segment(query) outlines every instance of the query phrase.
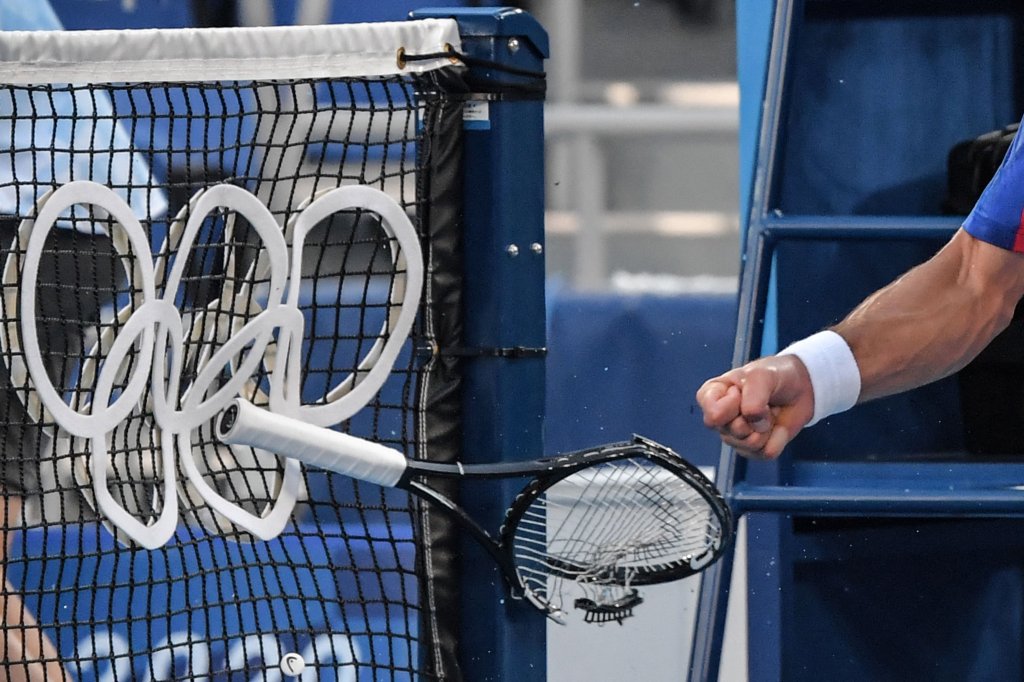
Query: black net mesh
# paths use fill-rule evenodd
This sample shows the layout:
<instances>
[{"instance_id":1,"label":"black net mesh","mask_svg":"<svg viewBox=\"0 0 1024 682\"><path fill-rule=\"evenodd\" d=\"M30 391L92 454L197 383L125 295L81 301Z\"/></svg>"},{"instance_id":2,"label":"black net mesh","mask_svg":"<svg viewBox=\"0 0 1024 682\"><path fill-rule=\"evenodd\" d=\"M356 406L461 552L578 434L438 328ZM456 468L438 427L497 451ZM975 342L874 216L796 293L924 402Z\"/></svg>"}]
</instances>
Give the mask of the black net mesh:
<instances>
[{"instance_id":1,"label":"black net mesh","mask_svg":"<svg viewBox=\"0 0 1024 682\"><path fill-rule=\"evenodd\" d=\"M294 313L300 370L287 400L309 406L346 399L368 381L408 284L408 261L379 212L362 206L333 209L310 224L296 273L293 238L304 213L338 186L361 185L381 190L409 216L429 254L423 199L436 110L444 104L434 76L367 80L0 87L0 261L3 265L3 315L0 324L0 433L5 491L4 632L10 663L58 679L61 669L75 679L280 680L282 656L298 654L306 666L299 678L342 681L440 678L423 623L433 618L420 578L418 511L405 495L312 469L294 475L273 454L219 444L212 436L213 409L230 393L267 406L285 367L282 327L251 331L251 323L278 301ZM426 452L424 378L430 366L416 349L431 346L428 296L410 340L405 341L382 388L337 427L422 457ZM155 534L176 498L178 510L173 538L152 551L139 547L138 535ZM283 509L283 530L271 540L257 538L248 522L269 525ZM119 522L112 507L131 519Z\"/></svg>"}]
</instances>

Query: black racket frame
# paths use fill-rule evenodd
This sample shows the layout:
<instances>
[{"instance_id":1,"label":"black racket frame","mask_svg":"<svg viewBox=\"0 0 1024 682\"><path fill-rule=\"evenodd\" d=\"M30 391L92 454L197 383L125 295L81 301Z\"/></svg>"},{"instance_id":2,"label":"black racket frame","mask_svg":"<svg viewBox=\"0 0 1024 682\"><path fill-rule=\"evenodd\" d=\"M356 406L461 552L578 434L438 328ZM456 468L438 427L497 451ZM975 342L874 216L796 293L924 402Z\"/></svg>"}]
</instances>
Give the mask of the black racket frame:
<instances>
[{"instance_id":1,"label":"black racket frame","mask_svg":"<svg viewBox=\"0 0 1024 682\"><path fill-rule=\"evenodd\" d=\"M526 511L539 496L562 480L586 468L626 458L642 456L690 484L706 501L711 512L718 520L722 530L720 544L708 548L710 552L695 557L688 563L678 563L655 569L631 569L611 577L622 584L647 585L673 581L698 573L728 550L734 538L734 520L729 506L711 481L697 468L668 448L641 436L634 436L631 441L618 442L531 461L515 461L481 464L440 463L409 459L407 468L395 487L403 489L435 505L448 514L486 550L500 568L514 597L522 597L526 589L517 569L513 552L513 539L518 525ZM428 486L419 479L430 476L465 479L500 479L533 476L508 508L496 538L450 498ZM565 565L563 576L575 580L581 567Z\"/></svg>"}]
</instances>

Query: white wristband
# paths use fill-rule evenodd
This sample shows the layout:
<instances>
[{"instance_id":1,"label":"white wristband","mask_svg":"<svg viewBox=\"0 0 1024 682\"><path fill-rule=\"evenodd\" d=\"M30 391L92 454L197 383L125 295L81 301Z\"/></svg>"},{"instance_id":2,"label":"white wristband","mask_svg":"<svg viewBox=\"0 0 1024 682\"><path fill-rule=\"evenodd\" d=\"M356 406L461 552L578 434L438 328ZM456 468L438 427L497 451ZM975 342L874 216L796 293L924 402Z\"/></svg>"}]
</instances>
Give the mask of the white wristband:
<instances>
[{"instance_id":1,"label":"white wristband","mask_svg":"<svg viewBox=\"0 0 1024 682\"><path fill-rule=\"evenodd\" d=\"M851 349L842 336L833 331L823 331L791 344L778 355L794 355L802 361L810 376L814 397L814 411L812 419L806 426L810 426L831 415L847 410L855 405L860 394L861 382L859 369Z\"/></svg>"}]
</instances>

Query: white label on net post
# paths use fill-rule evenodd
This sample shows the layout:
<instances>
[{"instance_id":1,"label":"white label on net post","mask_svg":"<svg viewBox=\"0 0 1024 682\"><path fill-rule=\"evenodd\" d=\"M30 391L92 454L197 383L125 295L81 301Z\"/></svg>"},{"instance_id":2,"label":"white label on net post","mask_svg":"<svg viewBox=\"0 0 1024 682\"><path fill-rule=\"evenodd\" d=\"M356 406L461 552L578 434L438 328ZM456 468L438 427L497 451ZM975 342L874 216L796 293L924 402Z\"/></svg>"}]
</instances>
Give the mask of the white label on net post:
<instances>
[{"instance_id":1,"label":"white label on net post","mask_svg":"<svg viewBox=\"0 0 1024 682\"><path fill-rule=\"evenodd\" d=\"M489 101L472 100L464 103L463 116L464 129L475 130L485 130L490 129L490 124Z\"/></svg>"}]
</instances>

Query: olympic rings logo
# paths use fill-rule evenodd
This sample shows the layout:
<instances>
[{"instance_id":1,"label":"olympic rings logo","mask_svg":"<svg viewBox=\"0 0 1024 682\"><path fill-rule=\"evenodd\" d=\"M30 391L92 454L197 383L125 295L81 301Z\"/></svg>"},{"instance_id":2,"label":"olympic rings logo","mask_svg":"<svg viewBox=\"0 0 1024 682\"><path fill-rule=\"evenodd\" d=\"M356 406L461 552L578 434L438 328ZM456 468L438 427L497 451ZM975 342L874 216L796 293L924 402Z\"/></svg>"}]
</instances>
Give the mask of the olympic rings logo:
<instances>
[{"instance_id":1,"label":"olympic rings logo","mask_svg":"<svg viewBox=\"0 0 1024 682\"><path fill-rule=\"evenodd\" d=\"M1 344L12 344L20 332L21 353L3 347L14 387L25 386L25 408L36 421L51 421L72 437L89 441L88 476L95 508L119 533L152 550L172 538L179 518L173 453L177 447L183 471L198 494L214 511L259 539L271 539L282 531L303 488L299 462L286 460L276 498L264 513L254 513L225 498L204 478L192 454L192 435L244 391L260 391L251 378L263 364L270 386L264 401L270 410L325 427L351 418L374 397L388 377L414 323L423 284L424 264L417 234L403 208L387 194L366 186L345 186L325 191L301 207L284 230L258 198L239 186L221 184L198 191L170 224L163 244L154 258L146 232L126 202L108 187L91 181L72 181L39 198L34 217L23 220L3 271L6 310L17 310L20 323L7 322ZM317 403L300 404L300 382L304 321L299 302L303 249L312 229L338 212L358 209L376 213L390 242L393 272L400 273L391 284L387 320L356 369ZM48 235L62 217L77 205L90 205L106 211L113 225L108 235L118 262L130 264L131 300L116 312L116 323L106 328L78 371L78 385L88 388L89 399L68 400L51 380L45 365L38 326L38 277ZM226 279L219 301L185 317L174 302L186 276L187 258L170 256L194 248L205 219L222 208L246 219L263 245L240 289ZM157 449L163 501L152 523L140 521L116 501L107 483L111 455L108 436L142 404L152 415L152 444ZM266 301L259 305L252 302L251 281L265 281ZM187 386L181 384L186 360L198 370ZM224 314L240 302L246 307L239 316ZM186 345L199 347L198 357L186 358ZM224 242L230 242L233 221L225 224Z\"/></svg>"}]
</instances>

